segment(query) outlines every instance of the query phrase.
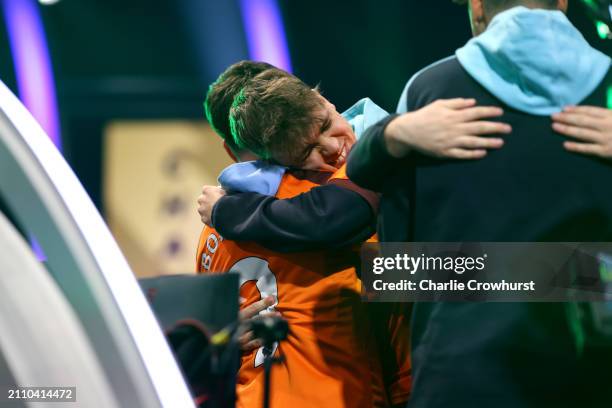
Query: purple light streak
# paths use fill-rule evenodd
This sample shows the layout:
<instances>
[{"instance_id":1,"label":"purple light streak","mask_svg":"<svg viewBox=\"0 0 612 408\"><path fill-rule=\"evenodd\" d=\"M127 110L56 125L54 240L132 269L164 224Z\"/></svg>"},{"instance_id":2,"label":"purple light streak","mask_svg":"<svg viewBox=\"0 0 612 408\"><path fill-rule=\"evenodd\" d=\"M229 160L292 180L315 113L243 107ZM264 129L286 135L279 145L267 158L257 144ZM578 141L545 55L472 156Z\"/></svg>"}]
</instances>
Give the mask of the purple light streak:
<instances>
[{"instance_id":1,"label":"purple light streak","mask_svg":"<svg viewBox=\"0 0 612 408\"><path fill-rule=\"evenodd\" d=\"M60 128L53 76L49 54L41 18L34 0L3 0L2 4L7 28L9 43L13 57L18 93L22 102L38 122L56 146L61 150ZM46 257L42 249L34 237L30 237L32 248L39 261L45 261Z\"/></svg>"},{"instance_id":2,"label":"purple light streak","mask_svg":"<svg viewBox=\"0 0 612 408\"><path fill-rule=\"evenodd\" d=\"M291 72L292 70L288 48L281 16L277 1L275 0L240 0L240 3L249 52L250 59L267 62L287 71Z\"/></svg>"},{"instance_id":3,"label":"purple light streak","mask_svg":"<svg viewBox=\"0 0 612 408\"><path fill-rule=\"evenodd\" d=\"M32 250L34 253L38 261L42 262L46 262L47 258L43 250L38 241L34 236L30 235L29 236L29 241L31 245Z\"/></svg>"},{"instance_id":4,"label":"purple light streak","mask_svg":"<svg viewBox=\"0 0 612 408\"><path fill-rule=\"evenodd\" d=\"M23 103L36 119L57 147L61 150L61 140L59 119L52 68L42 21L35 0L3 0L2 4L5 17L10 47L13 56L17 86L20 98Z\"/></svg>"}]
</instances>

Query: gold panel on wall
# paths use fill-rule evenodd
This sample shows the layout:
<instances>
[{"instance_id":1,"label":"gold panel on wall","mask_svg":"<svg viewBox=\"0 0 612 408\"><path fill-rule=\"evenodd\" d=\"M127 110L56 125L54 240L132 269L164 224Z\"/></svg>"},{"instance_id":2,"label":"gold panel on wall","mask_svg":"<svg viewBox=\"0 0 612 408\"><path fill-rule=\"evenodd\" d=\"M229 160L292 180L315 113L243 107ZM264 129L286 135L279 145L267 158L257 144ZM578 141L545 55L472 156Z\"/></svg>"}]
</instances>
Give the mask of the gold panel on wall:
<instances>
[{"instance_id":1,"label":"gold panel on wall","mask_svg":"<svg viewBox=\"0 0 612 408\"><path fill-rule=\"evenodd\" d=\"M232 161L224 150L220 139L205 122L173 121L114 121L105 130L104 175L104 204L107 221L125 256L138 277L154 276L162 274L189 273L195 271L195 255L198 239L202 226L197 210L196 200L203 184L216 184L217 174Z\"/></svg>"}]
</instances>

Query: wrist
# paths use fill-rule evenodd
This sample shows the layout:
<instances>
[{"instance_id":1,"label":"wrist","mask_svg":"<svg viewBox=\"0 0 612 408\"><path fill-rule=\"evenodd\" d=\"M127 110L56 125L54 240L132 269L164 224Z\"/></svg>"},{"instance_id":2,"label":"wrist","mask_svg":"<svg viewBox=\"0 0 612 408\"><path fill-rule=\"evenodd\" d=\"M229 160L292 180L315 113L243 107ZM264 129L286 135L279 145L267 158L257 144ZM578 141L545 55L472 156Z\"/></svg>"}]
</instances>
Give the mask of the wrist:
<instances>
[{"instance_id":1,"label":"wrist","mask_svg":"<svg viewBox=\"0 0 612 408\"><path fill-rule=\"evenodd\" d=\"M388 123L385 129L384 134L385 146L388 153L395 158L404 158L411 150L407 140L408 135L404 125L403 127L399 120L400 116Z\"/></svg>"}]
</instances>

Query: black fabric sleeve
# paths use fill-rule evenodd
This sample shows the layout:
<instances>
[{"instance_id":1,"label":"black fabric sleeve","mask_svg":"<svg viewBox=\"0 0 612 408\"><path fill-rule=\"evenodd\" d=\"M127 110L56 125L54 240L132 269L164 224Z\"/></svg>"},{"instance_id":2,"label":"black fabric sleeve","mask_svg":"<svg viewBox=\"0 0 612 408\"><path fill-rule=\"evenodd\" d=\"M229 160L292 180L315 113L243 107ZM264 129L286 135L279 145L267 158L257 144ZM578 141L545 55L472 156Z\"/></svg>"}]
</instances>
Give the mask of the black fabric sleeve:
<instances>
[{"instance_id":1,"label":"black fabric sleeve","mask_svg":"<svg viewBox=\"0 0 612 408\"><path fill-rule=\"evenodd\" d=\"M308 192L289 199L280 199L256 193L247 193L231 194L221 198L215 205L212 212L212 224L224 238L239 241L253 241L269 249L280 252L298 252L326 248L336 248L362 242L371 236L375 231L375 214L369 202L357 192L332 184L316 187Z\"/></svg>"},{"instance_id":2,"label":"black fabric sleeve","mask_svg":"<svg viewBox=\"0 0 612 408\"><path fill-rule=\"evenodd\" d=\"M390 155L385 145L384 133L387 125L399 115L390 115L369 128L364 132L359 141L353 148L348 158L347 167L347 175L352 181L360 186L374 191L381 192L384 184L390 174L401 160Z\"/></svg>"}]
</instances>

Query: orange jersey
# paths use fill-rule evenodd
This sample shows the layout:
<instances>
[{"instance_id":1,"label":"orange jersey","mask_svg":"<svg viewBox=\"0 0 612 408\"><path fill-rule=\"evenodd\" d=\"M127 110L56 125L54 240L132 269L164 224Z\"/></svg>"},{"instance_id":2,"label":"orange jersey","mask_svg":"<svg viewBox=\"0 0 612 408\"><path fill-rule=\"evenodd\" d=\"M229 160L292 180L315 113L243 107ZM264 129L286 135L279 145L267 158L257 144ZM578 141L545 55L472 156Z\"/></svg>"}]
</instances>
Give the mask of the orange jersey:
<instances>
[{"instance_id":1,"label":"orange jersey","mask_svg":"<svg viewBox=\"0 0 612 408\"><path fill-rule=\"evenodd\" d=\"M368 317L360 298L361 287L353 266L357 260L353 251L313 252L287 255L273 252L252 243L241 243L225 240L213 229L206 227L201 234L197 256L199 272L214 273L236 272L240 274L240 294L244 301L240 307L245 307L268 295L275 296L276 304L272 307L288 321L290 329L289 337L278 346L275 353L284 357L284 362L273 366L271 378L271 408L329 407L334 408L369 408L376 405L372 384L380 379L380 373L373 370L371 344L368 340ZM260 407L263 397L263 349L243 355L237 381L237 407ZM277 194L277 198L288 198L309 190L318 184L285 173Z\"/></svg>"}]
</instances>

